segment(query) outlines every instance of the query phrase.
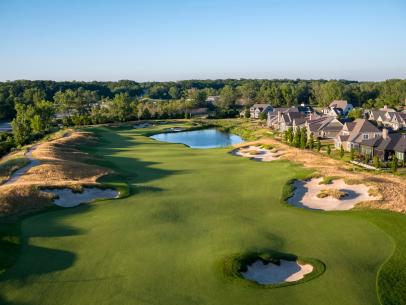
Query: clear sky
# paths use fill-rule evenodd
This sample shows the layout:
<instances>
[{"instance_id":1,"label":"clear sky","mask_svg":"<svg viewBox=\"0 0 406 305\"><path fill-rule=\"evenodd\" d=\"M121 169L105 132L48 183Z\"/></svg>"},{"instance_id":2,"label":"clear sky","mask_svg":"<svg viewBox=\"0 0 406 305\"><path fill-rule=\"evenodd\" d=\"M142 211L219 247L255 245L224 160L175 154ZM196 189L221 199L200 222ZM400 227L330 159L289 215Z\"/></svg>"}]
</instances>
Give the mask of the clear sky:
<instances>
[{"instance_id":1,"label":"clear sky","mask_svg":"<svg viewBox=\"0 0 406 305\"><path fill-rule=\"evenodd\" d=\"M107 80L130 79L138 81L222 78L280 78L378 80L393 78L406 78L406 0L326 0L322 1L276 0L190 0L100 1L54 0L0 0L0 80L29 79L74 80Z\"/></svg>"}]
</instances>

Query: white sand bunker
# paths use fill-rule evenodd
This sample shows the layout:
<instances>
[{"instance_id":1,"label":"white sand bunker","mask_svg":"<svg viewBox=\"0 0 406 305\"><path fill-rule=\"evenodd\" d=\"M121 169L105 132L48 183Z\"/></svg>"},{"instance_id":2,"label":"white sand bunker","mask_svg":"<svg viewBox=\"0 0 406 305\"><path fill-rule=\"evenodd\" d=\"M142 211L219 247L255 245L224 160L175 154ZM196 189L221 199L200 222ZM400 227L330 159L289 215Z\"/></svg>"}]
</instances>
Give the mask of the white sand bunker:
<instances>
[{"instance_id":1,"label":"white sand bunker","mask_svg":"<svg viewBox=\"0 0 406 305\"><path fill-rule=\"evenodd\" d=\"M82 203L87 203L93 200L98 199L110 199L118 197L118 192L113 189L103 189L92 187L84 187L82 192L75 192L68 188L50 189L43 189L44 192L51 193L58 197L52 202L56 205L63 207L73 207L77 206Z\"/></svg>"},{"instance_id":2,"label":"white sand bunker","mask_svg":"<svg viewBox=\"0 0 406 305\"><path fill-rule=\"evenodd\" d=\"M253 160L261 161L264 162L268 162L279 159L281 155L276 149L266 149L259 146L249 146L247 147L243 147L236 149L231 153L234 155L249 158Z\"/></svg>"},{"instance_id":3,"label":"white sand bunker","mask_svg":"<svg viewBox=\"0 0 406 305\"><path fill-rule=\"evenodd\" d=\"M297 261L280 260L280 264L275 264L271 262L267 263L261 260L257 260L252 264L247 266L247 271L241 273L245 279L251 280L263 285L272 284L279 284L285 282L293 282L297 281L301 279L307 274L311 273L313 270L313 266L309 264L300 265Z\"/></svg>"},{"instance_id":4,"label":"white sand bunker","mask_svg":"<svg viewBox=\"0 0 406 305\"><path fill-rule=\"evenodd\" d=\"M288 203L298 207L330 211L333 210L348 210L353 208L358 202L376 200L379 198L369 195L369 189L366 185L360 184L349 185L345 183L343 179L333 180L331 184L319 184L324 178L314 178L307 181L295 181L294 184L295 189L293 197L288 199ZM327 196L321 199L323 191L326 193L333 193L339 191L339 193L344 194L340 199L336 198L333 196Z\"/></svg>"}]
</instances>

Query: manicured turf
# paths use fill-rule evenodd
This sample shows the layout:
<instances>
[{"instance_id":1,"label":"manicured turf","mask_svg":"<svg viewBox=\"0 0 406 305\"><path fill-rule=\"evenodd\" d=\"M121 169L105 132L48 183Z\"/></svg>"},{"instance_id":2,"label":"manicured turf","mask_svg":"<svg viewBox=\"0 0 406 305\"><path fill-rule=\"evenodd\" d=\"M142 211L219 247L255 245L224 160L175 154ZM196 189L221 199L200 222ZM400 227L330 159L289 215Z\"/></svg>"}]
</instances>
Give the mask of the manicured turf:
<instances>
[{"instance_id":1,"label":"manicured turf","mask_svg":"<svg viewBox=\"0 0 406 305\"><path fill-rule=\"evenodd\" d=\"M93 152L105 158L104 164L122 173L117 179L125 180L130 186L130 197L41 214L25 219L22 224L23 248L16 264L5 274L0 285L0 304L76 305L103 304L163 304L168 305L217 304L221 305L282 304L340 305L379 304L377 289L377 274L383 264L395 253L394 257L383 267L378 280L381 294L388 304L395 298L402 297L402 292L396 291L397 295L388 295L389 275L405 262L404 251L395 248L404 238L406 219L404 215L382 212L354 212L328 213L298 209L281 203L282 192L287 180L307 176L309 172L292 163L281 161L262 163L229 155L226 149L196 150L177 144L161 143L142 136L147 130L95 128L102 140L99 146L93 148ZM223 275L221 266L224 259L239 253L262 251L267 249L317 259L326 264L326 271L320 276L303 284L273 289L264 289L233 280ZM400 231L396 240L390 236L396 230ZM396 279L404 279L400 271Z\"/></svg>"}]
</instances>

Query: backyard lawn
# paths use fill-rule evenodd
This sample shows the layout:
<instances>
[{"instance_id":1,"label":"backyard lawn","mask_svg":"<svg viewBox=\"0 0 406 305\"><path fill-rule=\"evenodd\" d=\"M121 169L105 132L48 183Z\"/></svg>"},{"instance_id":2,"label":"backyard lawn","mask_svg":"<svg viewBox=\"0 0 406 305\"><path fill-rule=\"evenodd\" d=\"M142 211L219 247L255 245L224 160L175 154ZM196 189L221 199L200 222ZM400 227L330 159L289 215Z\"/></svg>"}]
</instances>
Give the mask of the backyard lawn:
<instances>
[{"instance_id":1,"label":"backyard lawn","mask_svg":"<svg viewBox=\"0 0 406 305\"><path fill-rule=\"evenodd\" d=\"M0 284L0 304L77 305L104 304L215 305L287 304L338 305L380 304L379 294L384 304L405 304L406 216L382 211L324 212L304 210L281 203L282 191L290 179L308 176L309 171L289 161L257 162L230 155L227 149L191 149L183 145L158 142L145 136L152 129L100 128L91 129L101 138L98 146L83 148L103 158L101 163L119 173L114 179L128 183L130 190L129 197L38 214L22 221L23 246L17 263L3 275ZM301 284L272 289L252 286L225 276L221 265L225 259L235 254L268 250L277 251L319 260L325 264L326 270L321 276Z\"/></svg>"}]
</instances>

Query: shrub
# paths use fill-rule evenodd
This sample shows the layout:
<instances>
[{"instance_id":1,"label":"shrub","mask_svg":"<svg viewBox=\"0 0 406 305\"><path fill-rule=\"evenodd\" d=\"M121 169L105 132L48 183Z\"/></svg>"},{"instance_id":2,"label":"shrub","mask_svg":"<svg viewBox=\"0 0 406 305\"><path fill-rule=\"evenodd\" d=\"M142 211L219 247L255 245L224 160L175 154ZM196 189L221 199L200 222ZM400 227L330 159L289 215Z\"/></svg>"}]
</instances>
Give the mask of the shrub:
<instances>
[{"instance_id":1,"label":"shrub","mask_svg":"<svg viewBox=\"0 0 406 305\"><path fill-rule=\"evenodd\" d=\"M350 160L353 161L355 157L355 152L354 148L351 148L350 155Z\"/></svg>"},{"instance_id":2,"label":"shrub","mask_svg":"<svg viewBox=\"0 0 406 305\"><path fill-rule=\"evenodd\" d=\"M378 157L379 156L374 156L373 159L373 166L376 168L380 168L380 161Z\"/></svg>"},{"instance_id":3,"label":"shrub","mask_svg":"<svg viewBox=\"0 0 406 305\"><path fill-rule=\"evenodd\" d=\"M340 145L340 158L342 159L344 156L344 150L342 145Z\"/></svg>"},{"instance_id":4,"label":"shrub","mask_svg":"<svg viewBox=\"0 0 406 305\"><path fill-rule=\"evenodd\" d=\"M327 145L327 155L330 155L331 153L331 149L330 145Z\"/></svg>"},{"instance_id":5,"label":"shrub","mask_svg":"<svg viewBox=\"0 0 406 305\"><path fill-rule=\"evenodd\" d=\"M330 196L331 197L338 199L340 199L348 195L346 192L336 189L331 188L329 189L325 189L321 190L319 194L317 194L317 197L320 198L325 198Z\"/></svg>"},{"instance_id":6,"label":"shrub","mask_svg":"<svg viewBox=\"0 0 406 305\"><path fill-rule=\"evenodd\" d=\"M393 173L397 172L398 164L398 160L396 156L394 156L391 163L391 170Z\"/></svg>"}]
</instances>

